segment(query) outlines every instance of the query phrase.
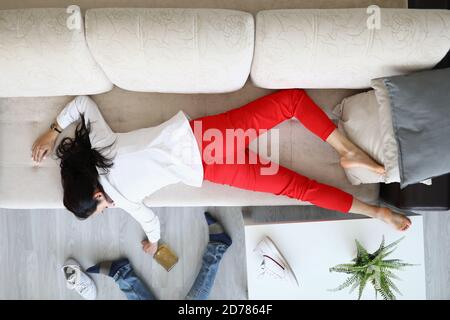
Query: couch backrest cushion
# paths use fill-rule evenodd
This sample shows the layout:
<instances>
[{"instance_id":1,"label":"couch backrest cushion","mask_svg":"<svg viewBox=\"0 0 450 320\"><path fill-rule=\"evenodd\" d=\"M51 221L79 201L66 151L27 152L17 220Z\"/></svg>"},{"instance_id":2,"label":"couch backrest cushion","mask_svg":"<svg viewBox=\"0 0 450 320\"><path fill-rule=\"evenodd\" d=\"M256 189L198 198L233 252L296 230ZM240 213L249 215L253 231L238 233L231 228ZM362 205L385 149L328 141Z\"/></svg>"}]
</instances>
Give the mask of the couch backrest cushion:
<instances>
[{"instance_id":1,"label":"couch backrest cushion","mask_svg":"<svg viewBox=\"0 0 450 320\"><path fill-rule=\"evenodd\" d=\"M0 97L60 96L65 95L95 94L111 90L112 85L89 52L85 38L83 20L80 12L76 10L69 13L64 8L45 9L0 10Z\"/></svg>"},{"instance_id":2,"label":"couch backrest cushion","mask_svg":"<svg viewBox=\"0 0 450 320\"><path fill-rule=\"evenodd\" d=\"M131 91L185 93L209 93L230 92L242 88L249 76L254 46L254 20L251 14L239 11L218 9L166 9L130 8L112 9L87 9L86 16L86 31L88 43L92 53L111 81L119 87Z\"/></svg>"},{"instance_id":3,"label":"couch backrest cushion","mask_svg":"<svg viewBox=\"0 0 450 320\"><path fill-rule=\"evenodd\" d=\"M256 29L255 52L251 74L252 81L259 87L276 89L281 88L363 88L370 87L370 80L375 78L406 73L431 68L442 59L450 48L450 10L440 10L380 9L379 29L374 23L375 13L368 14L365 9L307 9L271 10L258 12L256 19ZM367 20L374 28L368 28Z\"/></svg>"}]
</instances>

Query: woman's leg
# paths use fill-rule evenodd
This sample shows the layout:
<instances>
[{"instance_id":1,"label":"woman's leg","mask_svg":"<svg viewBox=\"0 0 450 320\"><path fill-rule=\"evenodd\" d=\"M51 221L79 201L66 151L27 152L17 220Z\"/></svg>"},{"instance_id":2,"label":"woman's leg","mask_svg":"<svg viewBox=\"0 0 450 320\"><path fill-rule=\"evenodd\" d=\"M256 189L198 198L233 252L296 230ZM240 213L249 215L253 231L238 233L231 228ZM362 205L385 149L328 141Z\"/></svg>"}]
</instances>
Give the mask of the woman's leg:
<instances>
[{"instance_id":1,"label":"woman's leg","mask_svg":"<svg viewBox=\"0 0 450 320\"><path fill-rule=\"evenodd\" d=\"M211 129L219 130L225 138L227 129L243 129L268 130L288 119L295 117L307 128L335 148L341 156L341 165L346 166L362 166L380 172L385 170L336 130L336 126L328 117L308 96L304 90L298 89L289 90L281 90L260 98L241 107L218 115L209 116L191 121L191 127L195 127L195 122L201 122L202 130L196 134L203 155L203 136L206 130ZM343 212L350 212L375 217L374 207L365 204L355 199L351 195L333 187L318 183L280 166L277 175L261 175L261 170L264 166L260 164L250 164L248 160L245 164L220 164L216 163L208 164L204 163L205 171L205 179L216 183L225 184L245 189L284 195L301 200L310 202L322 207ZM383 220L392 223L400 229L409 222L405 219L395 219L396 224L393 219L384 218ZM391 211L383 208L386 217L390 216ZM226 144L224 140L223 147L226 155ZM251 139L245 142L247 147ZM383 218L378 214L377 218Z\"/></svg>"},{"instance_id":2,"label":"woman's leg","mask_svg":"<svg viewBox=\"0 0 450 320\"><path fill-rule=\"evenodd\" d=\"M407 230L411 226L411 222L409 218L401 214L394 212L389 209L384 207L380 207L369 205L357 199L353 198L352 206L349 212L357 214L361 214L370 217L379 219L391 225L398 230L403 231Z\"/></svg>"},{"instance_id":3,"label":"woman's leg","mask_svg":"<svg viewBox=\"0 0 450 320\"><path fill-rule=\"evenodd\" d=\"M350 141L347 137L337 130L335 130L327 137L326 142L328 143L337 151L340 156L340 163L343 168L347 168L358 167L365 168L379 174L385 174L385 168L377 163L369 156Z\"/></svg>"},{"instance_id":4,"label":"woman's leg","mask_svg":"<svg viewBox=\"0 0 450 320\"><path fill-rule=\"evenodd\" d=\"M205 175L204 176L205 180L249 190L287 196L302 201L307 201L320 207L345 213L350 212L380 219L392 225L399 230L405 230L409 227L411 223L409 219L401 214L395 213L388 209L372 206L364 203L356 199L351 195L341 190L331 186L314 181L280 165L278 171L275 175L267 175L261 174L263 168L272 164L262 164L260 160L255 164L250 164L247 160L245 164L204 164ZM247 159L254 156L259 160L259 157L247 149L246 154Z\"/></svg>"},{"instance_id":5,"label":"woman's leg","mask_svg":"<svg viewBox=\"0 0 450 320\"><path fill-rule=\"evenodd\" d=\"M220 114L204 117L194 120L202 122L203 131L212 128L219 130L225 135L226 129L240 129L247 130L251 129L258 130L269 130L284 121L295 117L307 128L316 135L325 141L328 137L336 128L335 124L331 121L321 108L316 105L302 89L289 89L287 90L280 90L265 96L259 98L243 106Z\"/></svg>"},{"instance_id":6,"label":"woman's leg","mask_svg":"<svg viewBox=\"0 0 450 320\"><path fill-rule=\"evenodd\" d=\"M216 115L209 116L194 120L202 122L202 129L201 136L207 130L213 128L220 131L226 137L226 129L241 129L245 131L253 129L255 134L246 136L245 147L255 138L265 130L269 130L284 121L295 117L309 130L324 141L328 142L339 154L341 158L341 164L344 168L355 167L363 167L381 174L385 172L383 167L378 164L337 130L336 126L323 111L307 94L303 89L289 89L285 90L280 90L257 99L241 107Z\"/></svg>"},{"instance_id":7,"label":"woman's leg","mask_svg":"<svg viewBox=\"0 0 450 320\"><path fill-rule=\"evenodd\" d=\"M204 164L204 179L213 182L233 186L243 189L274 194L287 196L301 201L305 201L327 209L339 211L344 213L349 212L352 205L353 199L352 195L336 188L310 179L282 166L278 166L278 170L275 174L269 175L261 174L264 168L270 167L271 163L265 164L261 163L259 156L254 154L251 150L247 149L245 151L246 162L243 164ZM251 165L249 158L257 159L257 163Z\"/></svg>"}]
</instances>

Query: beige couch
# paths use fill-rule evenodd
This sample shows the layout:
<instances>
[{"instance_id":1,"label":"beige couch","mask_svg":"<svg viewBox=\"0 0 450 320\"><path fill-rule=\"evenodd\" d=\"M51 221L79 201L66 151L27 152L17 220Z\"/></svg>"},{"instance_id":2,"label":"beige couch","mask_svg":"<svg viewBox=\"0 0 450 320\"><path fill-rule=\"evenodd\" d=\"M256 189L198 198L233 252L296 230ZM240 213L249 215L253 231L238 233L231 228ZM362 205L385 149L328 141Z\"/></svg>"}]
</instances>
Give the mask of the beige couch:
<instances>
[{"instance_id":1,"label":"beige couch","mask_svg":"<svg viewBox=\"0 0 450 320\"><path fill-rule=\"evenodd\" d=\"M193 118L232 109L268 93L272 89L293 87L324 88L329 90L308 90L311 97L328 112L345 97L357 91L330 88L365 89L373 78L430 68L444 56L449 46L450 17L446 11L382 10L381 30L369 30L366 25L367 14L365 9L349 10L306 10L268 11L257 14L256 18L245 12L222 10L133 9L113 10L107 9L87 10L80 28L69 29L66 24L69 14L63 9L48 10L0 11L0 131L0 208L61 208L62 200L58 164L54 159L48 159L38 168L33 167L30 157L30 148L34 139L45 130L61 108L74 95L91 94L113 130L122 132L157 124L169 118L181 109ZM280 163L314 179L343 189L366 201L377 201L378 185L351 186L339 164L337 154L293 119L280 125ZM286 205L305 204L292 199L237 189L205 182L201 189L176 184L159 191L145 199L149 206L207 206Z\"/></svg>"}]
</instances>

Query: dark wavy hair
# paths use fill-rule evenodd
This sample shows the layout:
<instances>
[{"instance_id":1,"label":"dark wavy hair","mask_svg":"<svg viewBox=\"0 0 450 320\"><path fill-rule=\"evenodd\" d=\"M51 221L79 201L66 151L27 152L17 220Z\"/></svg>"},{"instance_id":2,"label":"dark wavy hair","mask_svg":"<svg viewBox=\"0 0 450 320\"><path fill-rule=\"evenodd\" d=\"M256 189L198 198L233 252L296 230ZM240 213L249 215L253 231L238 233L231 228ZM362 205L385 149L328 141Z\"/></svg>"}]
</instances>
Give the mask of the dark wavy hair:
<instances>
[{"instance_id":1,"label":"dark wavy hair","mask_svg":"<svg viewBox=\"0 0 450 320\"><path fill-rule=\"evenodd\" d=\"M112 146L111 145L101 149L92 148L89 136L91 127L89 121L86 125L85 119L83 114L81 114L81 120L76 128L74 138L66 137L62 140L56 150L56 154L60 161L62 184L64 192L63 201L65 207L81 219L85 219L95 212L99 202L93 198L96 191L104 191L99 181L99 173L97 168L103 169L103 173L107 173L113 165L113 161L100 154L103 150Z\"/></svg>"}]
</instances>

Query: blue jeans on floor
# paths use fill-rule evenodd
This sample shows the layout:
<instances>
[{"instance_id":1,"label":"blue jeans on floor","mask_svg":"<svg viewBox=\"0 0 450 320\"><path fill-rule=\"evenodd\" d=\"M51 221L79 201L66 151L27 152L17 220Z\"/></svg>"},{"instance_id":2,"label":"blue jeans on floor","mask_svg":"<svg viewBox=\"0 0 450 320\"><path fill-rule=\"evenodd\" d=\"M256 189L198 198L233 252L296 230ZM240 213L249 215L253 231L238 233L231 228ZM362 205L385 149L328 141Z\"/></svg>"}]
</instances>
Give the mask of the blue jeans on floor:
<instances>
[{"instance_id":1,"label":"blue jeans on floor","mask_svg":"<svg viewBox=\"0 0 450 320\"><path fill-rule=\"evenodd\" d=\"M186 297L187 300L206 300L208 297L213 286L214 282L219 266L221 260L228 247L226 244L217 242L209 242L203 256L201 268L194 283ZM156 299L147 286L143 283L141 279L136 276L130 264L126 264L118 270L114 276L114 279L129 300L154 300Z\"/></svg>"},{"instance_id":2,"label":"blue jeans on floor","mask_svg":"<svg viewBox=\"0 0 450 320\"><path fill-rule=\"evenodd\" d=\"M122 292L124 292L128 300L155 300L155 298L151 292L148 288L135 273L130 264L128 263L120 268L113 277L115 281L118 285Z\"/></svg>"},{"instance_id":3,"label":"blue jeans on floor","mask_svg":"<svg viewBox=\"0 0 450 320\"><path fill-rule=\"evenodd\" d=\"M195 281L185 299L188 300L204 300L208 299L210 293L213 286L214 282L219 266L221 260L228 247L225 243L209 242L207 246L206 250L202 258L202 263L201 268L197 276Z\"/></svg>"}]
</instances>

